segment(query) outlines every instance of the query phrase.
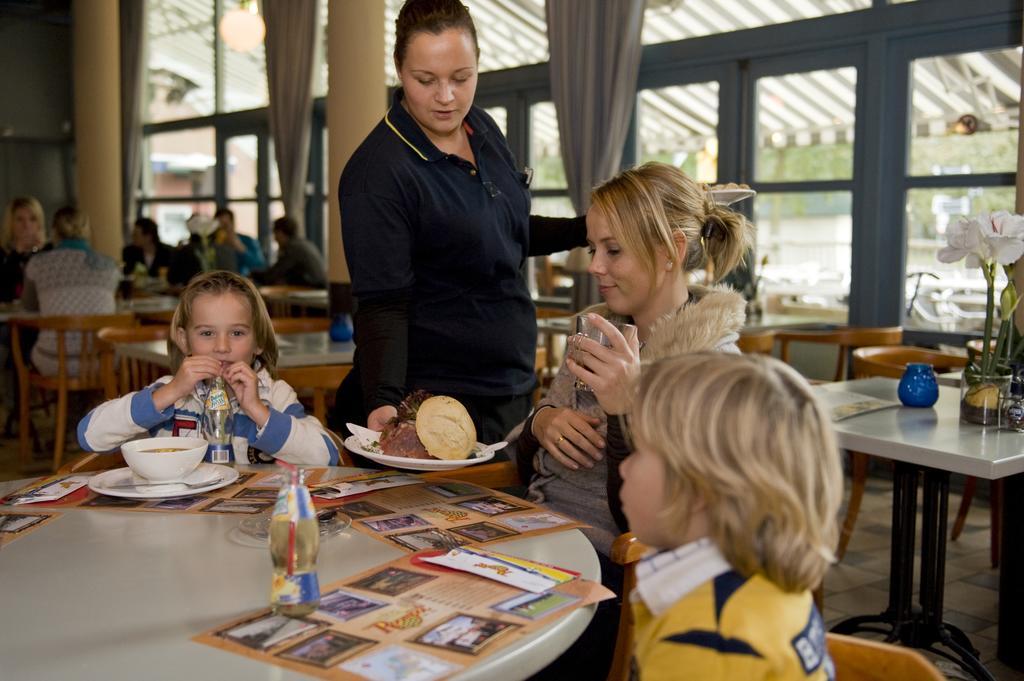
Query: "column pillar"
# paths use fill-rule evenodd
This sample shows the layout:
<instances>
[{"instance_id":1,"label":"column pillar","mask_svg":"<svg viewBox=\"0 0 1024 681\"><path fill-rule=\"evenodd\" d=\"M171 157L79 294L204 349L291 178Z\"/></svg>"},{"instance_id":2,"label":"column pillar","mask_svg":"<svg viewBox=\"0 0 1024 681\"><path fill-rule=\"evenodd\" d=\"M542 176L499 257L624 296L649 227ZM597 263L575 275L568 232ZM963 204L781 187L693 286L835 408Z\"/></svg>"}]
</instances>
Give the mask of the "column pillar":
<instances>
[{"instance_id":1,"label":"column pillar","mask_svg":"<svg viewBox=\"0 0 1024 681\"><path fill-rule=\"evenodd\" d=\"M327 107L328 145L328 176L325 182L329 198L329 216L327 240L331 306L331 314L351 310L350 277L344 256L337 188L342 170L353 152L384 115L387 104L387 89L385 77L385 0L359 0L359 2L330 2L327 37L328 81Z\"/></svg>"},{"instance_id":2,"label":"column pillar","mask_svg":"<svg viewBox=\"0 0 1024 681\"><path fill-rule=\"evenodd\" d=\"M72 7L72 60L73 68L76 199L78 207L89 216L92 233L92 245L98 251L119 260L123 243L122 231L121 132L119 46L119 3L112 0L74 0Z\"/></svg>"}]
</instances>

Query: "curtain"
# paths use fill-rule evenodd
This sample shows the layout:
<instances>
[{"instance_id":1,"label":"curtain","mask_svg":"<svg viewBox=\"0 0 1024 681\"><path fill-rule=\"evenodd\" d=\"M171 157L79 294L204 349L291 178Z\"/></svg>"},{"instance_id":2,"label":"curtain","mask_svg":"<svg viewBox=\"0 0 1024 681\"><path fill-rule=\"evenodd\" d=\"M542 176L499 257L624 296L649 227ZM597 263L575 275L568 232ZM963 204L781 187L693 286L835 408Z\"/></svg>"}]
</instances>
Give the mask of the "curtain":
<instances>
[{"instance_id":1,"label":"curtain","mask_svg":"<svg viewBox=\"0 0 1024 681\"><path fill-rule=\"evenodd\" d=\"M121 138L122 148L122 200L123 236L128 243L136 214L136 191L139 184L141 168L141 124L143 101L143 83L145 70L144 49L146 26L146 0L119 0L120 42Z\"/></svg>"},{"instance_id":2,"label":"curtain","mask_svg":"<svg viewBox=\"0 0 1024 681\"><path fill-rule=\"evenodd\" d=\"M262 0L266 24L265 48L269 98L269 121L278 167L285 214L296 220L304 232L305 194L312 120L312 88L317 34L318 0Z\"/></svg>"},{"instance_id":3,"label":"curtain","mask_svg":"<svg viewBox=\"0 0 1024 681\"><path fill-rule=\"evenodd\" d=\"M642 51L642 29L645 0L546 0L546 12L550 59L549 63L552 99L557 113L561 152L571 201L577 214L584 214L589 206L589 193L594 186L614 175L619 170L622 152L635 104L637 79ZM567 269L574 270L574 306L578 309L597 300L596 286L584 272L586 259L580 248L570 254Z\"/></svg>"}]
</instances>

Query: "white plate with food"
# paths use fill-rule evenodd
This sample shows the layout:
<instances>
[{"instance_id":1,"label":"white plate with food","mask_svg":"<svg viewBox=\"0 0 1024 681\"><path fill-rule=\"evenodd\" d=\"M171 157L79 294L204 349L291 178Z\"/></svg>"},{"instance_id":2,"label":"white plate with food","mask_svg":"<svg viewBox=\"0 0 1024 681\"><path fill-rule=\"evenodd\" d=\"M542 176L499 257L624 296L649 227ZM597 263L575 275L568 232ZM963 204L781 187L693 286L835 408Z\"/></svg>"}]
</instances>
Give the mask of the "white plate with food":
<instances>
[{"instance_id":1,"label":"white plate with food","mask_svg":"<svg viewBox=\"0 0 1024 681\"><path fill-rule=\"evenodd\" d=\"M728 206L756 195L756 191L751 189L745 185L741 186L716 185L709 190L716 203L722 205Z\"/></svg>"},{"instance_id":2,"label":"white plate with food","mask_svg":"<svg viewBox=\"0 0 1024 681\"><path fill-rule=\"evenodd\" d=\"M354 424L346 424L352 434L344 442L346 449L385 466L402 469L427 471L452 470L482 463L491 460L496 452L508 445L506 441L488 445L477 442L467 458L454 460L431 458L417 458L384 454L380 447L380 433Z\"/></svg>"},{"instance_id":3,"label":"white plate with food","mask_svg":"<svg viewBox=\"0 0 1024 681\"><path fill-rule=\"evenodd\" d=\"M180 482L158 483L151 483L133 473L130 468L125 467L99 473L91 478L88 485L91 490L102 495L135 499L170 499L196 495L222 488L235 482L239 476L238 470L221 464L200 463L198 467Z\"/></svg>"}]
</instances>

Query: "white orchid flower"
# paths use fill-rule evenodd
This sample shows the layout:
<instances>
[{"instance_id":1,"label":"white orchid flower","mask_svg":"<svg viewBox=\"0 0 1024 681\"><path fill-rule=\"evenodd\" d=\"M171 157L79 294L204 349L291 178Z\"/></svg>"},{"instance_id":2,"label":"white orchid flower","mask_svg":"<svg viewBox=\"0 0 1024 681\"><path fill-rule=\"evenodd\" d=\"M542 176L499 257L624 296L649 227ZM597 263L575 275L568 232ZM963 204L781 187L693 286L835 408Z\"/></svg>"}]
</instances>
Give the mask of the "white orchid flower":
<instances>
[{"instance_id":1,"label":"white orchid flower","mask_svg":"<svg viewBox=\"0 0 1024 681\"><path fill-rule=\"evenodd\" d=\"M208 237L215 231L219 225L215 219L205 216L194 214L186 220L186 225L190 233L196 234L202 237Z\"/></svg>"},{"instance_id":2,"label":"white orchid flower","mask_svg":"<svg viewBox=\"0 0 1024 681\"><path fill-rule=\"evenodd\" d=\"M966 257L966 264L970 267L980 267L993 261L1003 265L1011 265L1024 255L1024 217L1001 211L989 214L982 214L970 219L962 218L947 230L947 246L938 251L937 258L940 262L949 263L955 262Z\"/></svg>"}]
</instances>

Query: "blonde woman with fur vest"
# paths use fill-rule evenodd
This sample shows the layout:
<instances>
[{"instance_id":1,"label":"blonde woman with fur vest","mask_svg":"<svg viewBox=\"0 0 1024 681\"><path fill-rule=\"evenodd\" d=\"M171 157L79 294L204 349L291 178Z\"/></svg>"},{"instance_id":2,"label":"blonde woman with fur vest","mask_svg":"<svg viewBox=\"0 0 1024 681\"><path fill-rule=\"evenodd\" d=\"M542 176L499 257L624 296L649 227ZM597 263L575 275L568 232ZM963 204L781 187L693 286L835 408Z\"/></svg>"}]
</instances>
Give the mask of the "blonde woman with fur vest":
<instances>
[{"instance_id":1,"label":"blonde woman with fur vest","mask_svg":"<svg viewBox=\"0 0 1024 681\"><path fill-rule=\"evenodd\" d=\"M612 342L610 348L580 336L569 339L580 350L581 364L567 358L546 395L528 419L514 433L519 472L528 485L528 498L592 526L583 530L605 558L616 535L627 529L619 505L619 464L629 454L618 422L631 406L634 384L643 364L667 357L703 351L740 352L735 344L745 320L745 300L727 286L698 286L689 284L689 274L710 264L717 279L735 269L752 243L753 229L743 216L715 203L706 189L675 167L659 163L650 163L623 172L595 189L586 221L591 264L588 270L595 278L604 302L584 311ZM637 337L628 341L610 322L627 322L637 326ZM574 390L576 377L591 387L592 392Z\"/></svg>"}]
</instances>

